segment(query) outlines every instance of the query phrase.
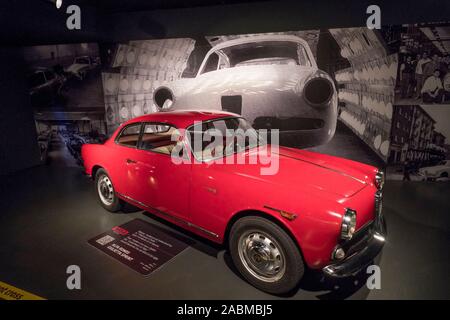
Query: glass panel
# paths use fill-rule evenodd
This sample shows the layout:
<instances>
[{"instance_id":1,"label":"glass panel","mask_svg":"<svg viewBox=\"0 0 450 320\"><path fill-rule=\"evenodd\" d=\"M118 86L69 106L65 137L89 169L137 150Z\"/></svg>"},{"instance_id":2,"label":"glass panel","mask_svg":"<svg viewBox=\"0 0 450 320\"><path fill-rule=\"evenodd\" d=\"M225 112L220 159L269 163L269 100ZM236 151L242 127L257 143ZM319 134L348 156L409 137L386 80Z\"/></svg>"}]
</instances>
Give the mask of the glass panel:
<instances>
[{"instance_id":1,"label":"glass panel","mask_svg":"<svg viewBox=\"0 0 450 320\"><path fill-rule=\"evenodd\" d=\"M207 161L230 155L234 153L238 153L256 147L260 143L258 133L242 118L228 118L208 122L198 123L189 129L189 141L193 152L196 158L200 160Z\"/></svg>"},{"instance_id":2,"label":"glass panel","mask_svg":"<svg viewBox=\"0 0 450 320\"><path fill-rule=\"evenodd\" d=\"M139 122L138 124L134 124L127 127L121 132L120 136L117 140L118 143L121 144L129 146L136 147L139 137L141 125Z\"/></svg>"},{"instance_id":3,"label":"glass panel","mask_svg":"<svg viewBox=\"0 0 450 320\"><path fill-rule=\"evenodd\" d=\"M142 138L140 148L144 150L148 150L169 155L171 155L173 148L177 145L178 141L176 137L177 131L175 127L169 125L155 124L145 124L144 128L144 132Z\"/></svg>"}]
</instances>

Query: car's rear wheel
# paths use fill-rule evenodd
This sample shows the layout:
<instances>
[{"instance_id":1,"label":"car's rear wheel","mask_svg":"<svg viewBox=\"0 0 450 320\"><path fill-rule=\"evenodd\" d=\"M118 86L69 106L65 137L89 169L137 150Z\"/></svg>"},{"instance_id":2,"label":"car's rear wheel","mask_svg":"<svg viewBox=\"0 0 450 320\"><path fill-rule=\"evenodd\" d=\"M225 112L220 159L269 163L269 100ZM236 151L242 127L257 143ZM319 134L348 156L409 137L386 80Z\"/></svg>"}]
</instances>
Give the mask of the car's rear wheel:
<instances>
[{"instance_id":1,"label":"car's rear wheel","mask_svg":"<svg viewBox=\"0 0 450 320\"><path fill-rule=\"evenodd\" d=\"M229 241L230 254L236 267L243 277L250 283L257 288L266 292L274 294L283 294L292 291L298 284L304 273L304 263L299 249L289 235L280 227L276 224L266 219L255 216L250 216L239 219L233 226L230 232Z\"/></svg>"},{"instance_id":2,"label":"car's rear wheel","mask_svg":"<svg viewBox=\"0 0 450 320\"><path fill-rule=\"evenodd\" d=\"M115 212L121 209L121 203L115 192L113 184L111 179L107 173L104 169L98 169L96 173L95 183L96 187L96 191L101 205L107 210L111 212Z\"/></svg>"}]
</instances>

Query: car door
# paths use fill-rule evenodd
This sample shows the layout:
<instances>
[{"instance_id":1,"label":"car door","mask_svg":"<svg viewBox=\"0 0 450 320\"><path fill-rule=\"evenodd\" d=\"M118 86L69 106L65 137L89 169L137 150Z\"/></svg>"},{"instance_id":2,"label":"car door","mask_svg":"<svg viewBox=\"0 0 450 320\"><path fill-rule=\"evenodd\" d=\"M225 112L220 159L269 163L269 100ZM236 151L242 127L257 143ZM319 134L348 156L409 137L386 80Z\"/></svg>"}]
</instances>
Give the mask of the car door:
<instances>
[{"instance_id":1,"label":"car door","mask_svg":"<svg viewBox=\"0 0 450 320\"><path fill-rule=\"evenodd\" d=\"M139 170L138 161L140 154L140 150L137 148L142 127L142 123L132 123L123 128L114 141L112 156L115 159L110 159L114 165L109 168L115 190L122 196L132 201L138 200L140 193L140 188L141 174Z\"/></svg>"},{"instance_id":2,"label":"car door","mask_svg":"<svg viewBox=\"0 0 450 320\"><path fill-rule=\"evenodd\" d=\"M172 159L172 150L177 144L182 142L173 138L177 131L175 127L169 124L151 123L144 123L139 149L138 167L140 182L139 199L148 206L162 213L179 218L185 221L190 220L189 209L189 196L191 176L191 163L183 163L180 164Z\"/></svg>"}]
</instances>

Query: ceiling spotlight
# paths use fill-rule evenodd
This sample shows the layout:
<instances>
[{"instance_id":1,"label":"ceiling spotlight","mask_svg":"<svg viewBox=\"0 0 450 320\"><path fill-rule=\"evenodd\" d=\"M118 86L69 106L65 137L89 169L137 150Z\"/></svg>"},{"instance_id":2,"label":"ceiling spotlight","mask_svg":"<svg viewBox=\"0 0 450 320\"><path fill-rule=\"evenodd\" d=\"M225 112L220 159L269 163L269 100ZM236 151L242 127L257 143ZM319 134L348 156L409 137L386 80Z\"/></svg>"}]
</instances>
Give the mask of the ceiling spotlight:
<instances>
[{"instance_id":1,"label":"ceiling spotlight","mask_svg":"<svg viewBox=\"0 0 450 320\"><path fill-rule=\"evenodd\" d=\"M62 5L62 0L56 0L55 3L57 9L59 9Z\"/></svg>"}]
</instances>

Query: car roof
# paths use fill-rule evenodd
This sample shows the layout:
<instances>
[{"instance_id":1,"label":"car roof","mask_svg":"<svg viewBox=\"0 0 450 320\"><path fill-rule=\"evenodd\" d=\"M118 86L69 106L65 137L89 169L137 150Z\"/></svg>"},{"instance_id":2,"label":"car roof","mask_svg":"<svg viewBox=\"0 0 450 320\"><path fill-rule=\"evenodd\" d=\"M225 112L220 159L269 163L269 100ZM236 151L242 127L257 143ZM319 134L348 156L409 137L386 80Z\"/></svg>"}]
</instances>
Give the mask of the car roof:
<instances>
[{"instance_id":1,"label":"car roof","mask_svg":"<svg viewBox=\"0 0 450 320\"><path fill-rule=\"evenodd\" d=\"M212 52L228 47L246 43L251 43L269 41L282 41L302 43L303 45L308 46L307 41L297 36L293 35L287 35L273 34L271 35L258 35L248 36L230 40L224 41L216 45L211 48L210 52Z\"/></svg>"},{"instance_id":2,"label":"car roof","mask_svg":"<svg viewBox=\"0 0 450 320\"><path fill-rule=\"evenodd\" d=\"M242 44L251 43L255 43L267 41L274 41L279 42L283 41L301 43L305 49L313 67L317 67L317 64L312 53L309 45L307 41L297 36L293 35L273 34L268 35L261 34L263 35L257 35L247 36L235 39L224 41L213 46L207 53L200 67L197 72L197 77L201 74L207 59L211 54L222 49Z\"/></svg>"},{"instance_id":3,"label":"car roof","mask_svg":"<svg viewBox=\"0 0 450 320\"><path fill-rule=\"evenodd\" d=\"M227 117L241 117L238 115L233 113L222 111L211 111L189 110L183 111L172 111L158 112L138 117L125 122L122 126L138 122L154 122L171 124L179 128L186 128L193 124L197 121L205 121Z\"/></svg>"}]
</instances>

